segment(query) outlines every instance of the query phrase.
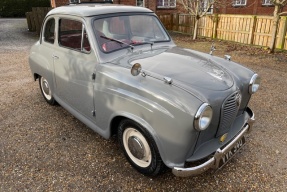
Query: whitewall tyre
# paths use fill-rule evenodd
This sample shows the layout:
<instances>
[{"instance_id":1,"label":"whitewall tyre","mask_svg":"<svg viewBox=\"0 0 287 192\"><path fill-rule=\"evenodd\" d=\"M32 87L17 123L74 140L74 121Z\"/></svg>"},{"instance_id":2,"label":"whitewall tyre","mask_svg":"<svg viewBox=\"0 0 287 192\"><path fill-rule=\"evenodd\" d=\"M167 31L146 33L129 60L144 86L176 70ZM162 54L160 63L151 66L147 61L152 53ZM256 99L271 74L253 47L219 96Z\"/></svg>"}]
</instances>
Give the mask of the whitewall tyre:
<instances>
[{"instance_id":1,"label":"whitewall tyre","mask_svg":"<svg viewBox=\"0 0 287 192\"><path fill-rule=\"evenodd\" d=\"M137 123L131 120L127 119L121 122L118 129L118 140L121 147L124 152L125 156L129 162L136 170L145 175L154 176L164 171L166 167L163 162L158 151L158 149L154 140L147 130Z\"/></svg>"},{"instance_id":2,"label":"whitewall tyre","mask_svg":"<svg viewBox=\"0 0 287 192\"><path fill-rule=\"evenodd\" d=\"M47 102L47 103L51 105L55 105L56 102L54 98L53 97L51 89L48 80L41 76L39 78L39 83L41 92L44 98Z\"/></svg>"}]
</instances>

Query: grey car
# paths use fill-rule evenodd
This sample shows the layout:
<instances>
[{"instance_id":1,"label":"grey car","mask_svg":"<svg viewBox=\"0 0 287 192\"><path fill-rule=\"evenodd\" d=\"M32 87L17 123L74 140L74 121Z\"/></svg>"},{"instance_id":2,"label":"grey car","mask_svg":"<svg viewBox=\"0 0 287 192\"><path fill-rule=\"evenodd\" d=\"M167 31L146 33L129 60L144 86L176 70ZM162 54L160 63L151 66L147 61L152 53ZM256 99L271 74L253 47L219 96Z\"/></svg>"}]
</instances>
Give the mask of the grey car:
<instances>
[{"instance_id":1,"label":"grey car","mask_svg":"<svg viewBox=\"0 0 287 192\"><path fill-rule=\"evenodd\" d=\"M81 5L69 5L53 9L47 15L44 20L39 40L32 46L29 58L30 67L35 80L39 79L40 90L44 98L50 105L59 104L93 130L107 139L116 134L120 146L129 163L139 172L146 175L156 175L164 171L168 166L176 176L190 176L199 174L211 168L220 169L246 142L245 134L251 130L254 119L254 115L248 105L251 96L258 90L260 78L256 73L230 60L228 56L224 59L205 53L177 47L155 14L149 9L138 7L114 5L83 4Z\"/></svg>"}]
</instances>

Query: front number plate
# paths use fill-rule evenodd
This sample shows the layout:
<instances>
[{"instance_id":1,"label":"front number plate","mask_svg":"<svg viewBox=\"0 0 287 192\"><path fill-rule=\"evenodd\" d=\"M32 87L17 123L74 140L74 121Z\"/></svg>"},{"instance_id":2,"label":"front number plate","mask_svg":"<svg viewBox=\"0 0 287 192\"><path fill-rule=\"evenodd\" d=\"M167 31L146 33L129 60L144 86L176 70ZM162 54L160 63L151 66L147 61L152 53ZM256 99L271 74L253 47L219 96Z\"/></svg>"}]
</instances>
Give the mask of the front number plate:
<instances>
[{"instance_id":1,"label":"front number plate","mask_svg":"<svg viewBox=\"0 0 287 192\"><path fill-rule=\"evenodd\" d=\"M226 152L224 156L221 159L219 163L219 169L223 167L238 151L242 148L243 145L244 147L245 141L245 137L243 136L241 140L239 140L236 144L230 151Z\"/></svg>"}]
</instances>

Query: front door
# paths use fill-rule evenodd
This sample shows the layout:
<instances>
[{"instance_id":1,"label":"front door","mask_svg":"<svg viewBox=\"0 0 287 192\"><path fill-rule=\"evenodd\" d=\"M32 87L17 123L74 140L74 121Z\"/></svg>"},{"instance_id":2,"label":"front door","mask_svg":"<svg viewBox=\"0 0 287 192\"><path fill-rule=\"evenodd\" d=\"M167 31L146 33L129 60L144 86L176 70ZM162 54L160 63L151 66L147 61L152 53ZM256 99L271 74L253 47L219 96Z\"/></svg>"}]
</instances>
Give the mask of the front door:
<instances>
[{"instance_id":1,"label":"front door","mask_svg":"<svg viewBox=\"0 0 287 192\"><path fill-rule=\"evenodd\" d=\"M94 96L93 86L94 80L92 79L92 75L95 71L97 60L95 55L91 48L85 28L83 23L79 20L74 20L63 18L59 19L58 38L59 46L55 49L54 54L54 69L56 88L56 94L62 101L87 118L93 121L95 121L92 111L94 111L94 104L93 100Z\"/></svg>"}]
</instances>

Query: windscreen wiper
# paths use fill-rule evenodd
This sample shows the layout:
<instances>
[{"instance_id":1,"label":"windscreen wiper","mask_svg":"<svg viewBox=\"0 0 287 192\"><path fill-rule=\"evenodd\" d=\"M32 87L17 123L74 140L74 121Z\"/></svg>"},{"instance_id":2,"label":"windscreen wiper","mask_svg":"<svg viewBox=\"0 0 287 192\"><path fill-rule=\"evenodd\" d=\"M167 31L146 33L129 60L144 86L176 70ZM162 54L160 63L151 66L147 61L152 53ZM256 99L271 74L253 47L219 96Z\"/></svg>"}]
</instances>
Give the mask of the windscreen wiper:
<instances>
[{"instance_id":1,"label":"windscreen wiper","mask_svg":"<svg viewBox=\"0 0 287 192\"><path fill-rule=\"evenodd\" d=\"M112 38L111 38L104 36L101 35L100 37L108 40L118 42L118 43L126 45L130 47L133 52L134 46L131 45L122 41Z\"/></svg>"},{"instance_id":2,"label":"windscreen wiper","mask_svg":"<svg viewBox=\"0 0 287 192\"><path fill-rule=\"evenodd\" d=\"M154 44L154 42L152 41L140 41L142 42L132 43L135 45L149 44L151 45L151 50Z\"/></svg>"}]
</instances>

